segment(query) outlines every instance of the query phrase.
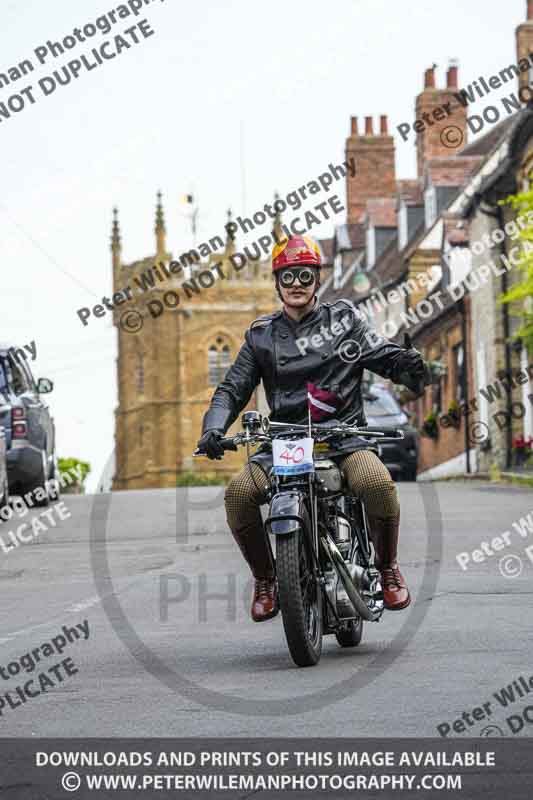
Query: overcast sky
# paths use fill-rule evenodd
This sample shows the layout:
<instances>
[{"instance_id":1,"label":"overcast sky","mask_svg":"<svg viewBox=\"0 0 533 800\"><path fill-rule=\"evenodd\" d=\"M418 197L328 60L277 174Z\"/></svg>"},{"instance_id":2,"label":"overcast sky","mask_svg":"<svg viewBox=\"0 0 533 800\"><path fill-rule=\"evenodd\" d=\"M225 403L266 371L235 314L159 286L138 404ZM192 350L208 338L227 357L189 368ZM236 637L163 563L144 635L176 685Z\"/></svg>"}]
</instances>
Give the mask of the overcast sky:
<instances>
[{"instance_id":1,"label":"overcast sky","mask_svg":"<svg viewBox=\"0 0 533 800\"><path fill-rule=\"evenodd\" d=\"M342 162L350 115L388 114L390 128L414 118L414 97L423 88L423 70L435 62L438 86L443 86L449 58L458 58L461 87L481 75L492 75L515 60L515 26L525 19L525 0L404 0L270 1L267 5L239 0L233 2L156 0L137 17L120 20L107 35L101 34L39 67L33 50L51 40L55 42L121 4L107 0L76 3L60 0L2 0L1 73L28 57L39 68L0 91L0 103L31 83L36 102L1 123L2 161L0 204L2 279L2 319L0 341L37 342L36 375L53 378L56 388L50 398L58 433L58 454L90 460L94 470L88 486L94 486L113 448L114 410L117 401L115 370L116 334L107 317L81 325L75 310L96 303L111 290L110 233L112 205L119 205L125 262L153 254L155 193L160 187L164 197L169 248L175 255L190 244L190 231L178 198L191 191L200 199L200 239L221 232L228 205L238 214L262 208L276 190L285 194L323 171L330 161ZM79 78L45 98L36 86L39 79L145 17L155 33L92 71L81 70ZM396 137L397 176L415 177L415 146ZM325 223L314 235L329 236L332 227ZM473 112L487 105L480 99Z\"/></svg>"}]
</instances>

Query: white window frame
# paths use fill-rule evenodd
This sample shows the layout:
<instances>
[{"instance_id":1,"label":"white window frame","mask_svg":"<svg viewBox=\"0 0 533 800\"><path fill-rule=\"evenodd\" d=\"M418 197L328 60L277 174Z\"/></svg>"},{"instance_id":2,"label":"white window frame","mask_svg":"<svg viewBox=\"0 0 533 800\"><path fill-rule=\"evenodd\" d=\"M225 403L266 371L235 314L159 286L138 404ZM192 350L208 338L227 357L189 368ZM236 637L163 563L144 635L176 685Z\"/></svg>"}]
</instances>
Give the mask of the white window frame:
<instances>
[{"instance_id":1,"label":"white window frame","mask_svg":"<svg viewBox=\"0 0 533 800\"><path fill-rule=\"evenodd\" d=\"M522 403L526 410L523 420L523 434L525 438L533 437L533 407L529 399L529 396L533 389L531 380L528 380L526 383L522 384ZM529 357L527 348L523 345L520 355L520 362L521 370L528 374L527 370L529 365Z\"/></svg>"},{"instance_id":2,"label":"white window frame","mask_svg":"<svg viewBox=\"0 0 533 800\"><path fill-rule=\"evenodd\" d=\"M398 239L399 249L402 250L407 246L409 233L408 228L408 209L405 202L401 202L398 214Z\"/></svg>"},{"instance_id":3,"label":"white window frame","mask_svg":"<svg viewBox=\"0 0 533 800\"><path fill-rule=\"evenodd\" d=\"M431 185L425 190L424 196L425 216L426 229L429 229L433 225L437 218L437 203L436 190L435 186Z\"/></svg>"},{"instance_id":4,"label":"white window frame","mask_svg":"<svg viewBox=\"0 0 533 800\"><path fill-rule=\"evenodd\" d=\"M369 225L366 232L366 245L367 265L367 269L371 269L374 265L376 260L376 246L375 229L373 225Z\"/></svg>"},{"instance_id":5,"label":"white window frame","mask_svg":"<svg viewBox=\"0 0 533 800\"><path fill-rule=\"evenodd\" d=\"M340 288L342 279L342 255L340 252L335 255L333 269L333 289L335 290Z\"/></svg>"}]
</instances>

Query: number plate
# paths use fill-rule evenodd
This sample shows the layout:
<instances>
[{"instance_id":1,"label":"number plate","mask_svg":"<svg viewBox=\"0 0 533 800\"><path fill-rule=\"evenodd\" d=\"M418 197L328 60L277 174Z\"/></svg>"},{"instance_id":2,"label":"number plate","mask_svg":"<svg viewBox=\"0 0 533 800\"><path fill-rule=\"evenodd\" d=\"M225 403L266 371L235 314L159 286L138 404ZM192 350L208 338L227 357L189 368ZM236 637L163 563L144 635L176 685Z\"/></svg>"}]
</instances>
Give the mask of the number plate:
<instances>
[{"instance_id":1,"label":"number plate","mask_svg":"<svg viewBox=\"0 0 533 800\"><path fill-rule=\"evenodd\" d=\"M290 475L314 472L313 451L313 444L314 440L310 437L297 440L289 440L274 439L272 443L273 455L273 467L275 474L284 475Z\"/></svg>"}]
</instances>

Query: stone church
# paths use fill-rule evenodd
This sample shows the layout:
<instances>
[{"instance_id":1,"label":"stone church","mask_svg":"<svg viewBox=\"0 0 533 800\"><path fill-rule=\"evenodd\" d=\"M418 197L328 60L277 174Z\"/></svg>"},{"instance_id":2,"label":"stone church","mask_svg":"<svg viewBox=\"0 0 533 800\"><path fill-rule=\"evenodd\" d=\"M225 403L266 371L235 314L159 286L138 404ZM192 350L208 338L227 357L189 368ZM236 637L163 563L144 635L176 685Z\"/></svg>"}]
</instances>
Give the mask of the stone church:
<instances>
[{"instance_id":1,"label":"stone church","mask_svg":"<svg viewBox=\"0 0 533 800\"><path fill-rule=\"evenodd\" d=\"M116 467L112 490L164 487L175 487L178 474L188 471L234 474L244 462L245 452L229 452L221 462L192 457L200 433L202 419L214 390L235 358L242 343L245 331L253 319L280 307L271 276L271 259L250 261L237 272L228 260L235 251L235 242L228 236L222 253L211 253L207 259L187 267L189 279L209 268L216 275L215 265L221 263L226 279L217 278L211 286L171 307L155 318L149 312L149 303L157 300L183 283L183 272L179 278L173 273L141 295L133 294L133 302L113 310L118 336L118 406L115 412L115 451ZM114 292L120 291L156 265L173 263L166 246L166 230L160 193L157 200L155 230L156 254L130 264L121 262L121 239L117 213L115 209L111 241ZM143 326L137 333L126 331L120 323L126 307L142 314ZM248 406L267 412L262 389L257 389ZM239 419L228 433L241 429Z\"/></svg>"}]
</instances>

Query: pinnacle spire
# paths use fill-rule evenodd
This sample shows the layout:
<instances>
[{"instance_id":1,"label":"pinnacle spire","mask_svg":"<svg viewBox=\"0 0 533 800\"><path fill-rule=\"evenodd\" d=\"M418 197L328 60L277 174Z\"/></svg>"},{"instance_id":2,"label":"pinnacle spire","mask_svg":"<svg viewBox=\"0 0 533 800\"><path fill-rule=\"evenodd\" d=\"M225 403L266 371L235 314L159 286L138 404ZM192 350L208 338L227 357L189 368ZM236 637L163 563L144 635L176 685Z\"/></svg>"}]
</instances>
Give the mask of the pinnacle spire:
<instances>
[{"instance_id":1,"label":"pinnacle spire","mask_svg":"<svg viewBox=\"0 0 533 800\"><path fill-rule=\"evenodd\" d=\"M164 218L164 214L162 202L162 192L158 190L157 195L155 228L156 239L157 255L164 257L166 247L165 240L166 231Z\"/></svg>"},{"instance_id":2,"label":"pinnacle spire","mask_svg":"<svg viewBox=\"0 0 533 800\"><path fill-rule=\"evenodd\" d=\"M273 230L275 237L275 239L278 243L284 235L282 227L282 220L281 213L276 206L277 203L280 199L279 194L277 191L274 195L274 203L275 213Z\"/></svg>"},{"instance_id":3,"label":"pinnacle spire","mask_svg":"<svg viewBox=\"0 0 533 800\"><path fill-rule=\"evenodd\" d=\"M120 250L121 246L120 230L118 218L118 208L114 206L113 211L112 233L111 240L111 248L114 250Z\"/></svg>"},{"instance_id":4,"label":"pinnacle spire","mask_svg":"<svg viewBox=\"0 0 533 800\"><path fill-rule=\"evenodd\" d=\"M227 208L227 217L228 221L226 225L227 237L227 241L234 241L235 239L235 234L233 230L228 230L228 226L229 226L232 220L232 212L231 208Z\"/></svg>"},{"instance_id":5,"label":"pinnacle spire","mask_svg":"<svg viewBox=\"0 0 533 800\"><path fill-rule=\"evenodd\" d=\"M231 208L228 208L227 213L227 222L225 227L227 235L226 241L225 252L226 256L232 255L235 251L235 233L232 226L230 224L232 221L232 213Z\"/></svg>"}]
</instances>

